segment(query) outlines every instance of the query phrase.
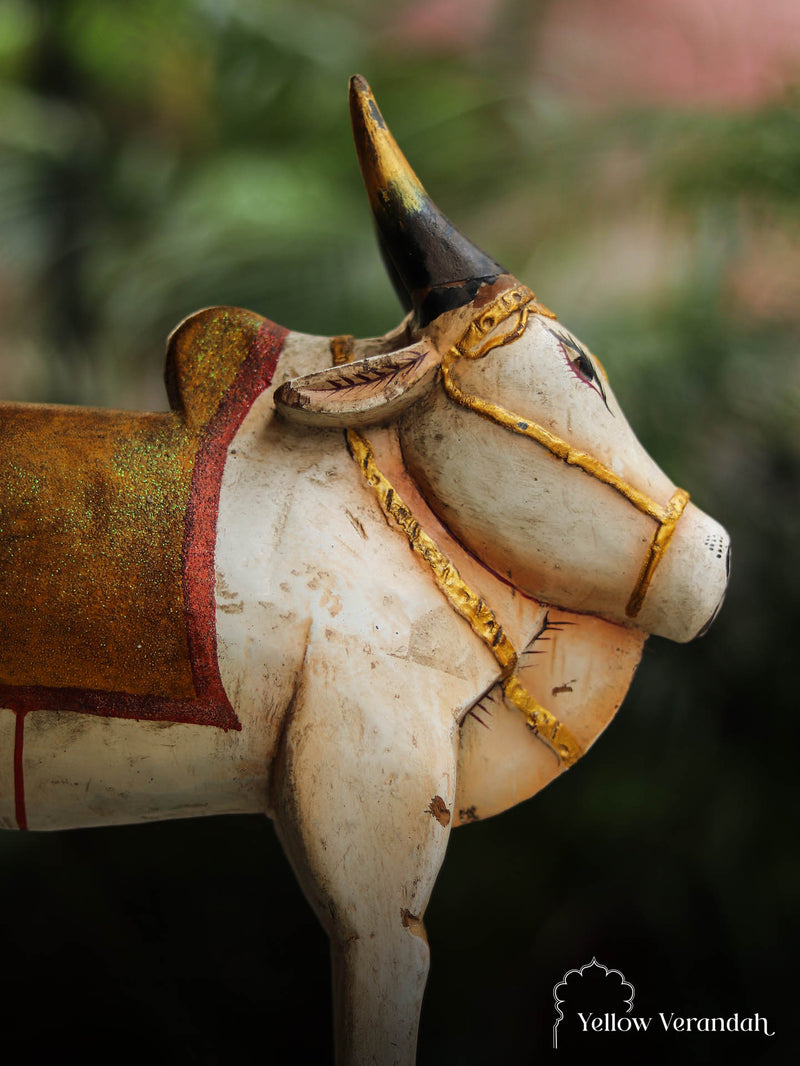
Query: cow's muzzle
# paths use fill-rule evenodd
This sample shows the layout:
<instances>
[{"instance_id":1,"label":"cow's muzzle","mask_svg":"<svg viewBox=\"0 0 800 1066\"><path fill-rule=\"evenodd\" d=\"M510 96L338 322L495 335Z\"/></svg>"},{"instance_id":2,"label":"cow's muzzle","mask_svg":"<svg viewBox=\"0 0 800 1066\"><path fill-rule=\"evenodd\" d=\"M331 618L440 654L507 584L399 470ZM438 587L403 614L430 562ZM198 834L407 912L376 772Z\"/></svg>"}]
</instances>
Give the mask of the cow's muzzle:
<instances>
[{"instance_id":1,"label":"cow's muzzle","mask_svg":"<svg viewBox=\"0 0 800 1066\"><path fill-rule=\"evenodd\" d=\"M682 643L706 633L719 611L723 601L730 573L730 540L724 528L690 502L676 528L669 549L654 576L636 623L641 629Z\"/></svg>"}]
</instances>

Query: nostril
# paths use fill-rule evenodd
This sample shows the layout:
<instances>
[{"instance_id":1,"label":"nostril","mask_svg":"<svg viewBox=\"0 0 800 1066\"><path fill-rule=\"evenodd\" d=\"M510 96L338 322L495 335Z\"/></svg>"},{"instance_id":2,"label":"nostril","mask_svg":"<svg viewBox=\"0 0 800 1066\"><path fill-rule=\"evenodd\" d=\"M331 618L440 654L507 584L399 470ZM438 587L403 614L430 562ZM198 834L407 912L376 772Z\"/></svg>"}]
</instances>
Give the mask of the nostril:
<instances>
[{"instance_id":1,"label":"nostril","mask_svg":"<svg viewBox=\"0 0 800 1066\"><path fill-rule=\"evenodd\" d=\"M726 538L724 534L720 532L713 532L707 534L704 541L704 545L712 555L721 560L723 557L723 553L726 548ZM729 543L727 549L728 553L730 549Z\"/></svg>"},{"instance_id":2,"label":"nostril","mask_svg":"<svg viewBox=\"0 0 800 1066\"><path fill-rule=\"evenodd\" d=\"M731 547L729 543L726 555L726 578L730 578L731 564Z\"/></svg>"}]
</instances>

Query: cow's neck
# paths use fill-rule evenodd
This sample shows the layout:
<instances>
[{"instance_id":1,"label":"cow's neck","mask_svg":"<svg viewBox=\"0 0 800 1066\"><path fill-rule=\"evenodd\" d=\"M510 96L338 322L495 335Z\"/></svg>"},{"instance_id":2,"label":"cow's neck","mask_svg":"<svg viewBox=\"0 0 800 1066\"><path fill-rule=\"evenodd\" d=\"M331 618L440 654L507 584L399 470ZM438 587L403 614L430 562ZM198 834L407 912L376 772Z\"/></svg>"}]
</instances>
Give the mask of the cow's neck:
<instances>
[{"instance_id":1,"label":"cow's neck","mask_svg":"<svg viewBox=\"0 0 800 1066\"><path fill-rule=\"evenodd\" d=\"M560 715L585 752L618 711L640 658L645 634L601 619L544 606L501 579L460 543L429 506L404 463L396 428L368 430L364 437L370 444L374 466L390 485L415 524L435 543L437 549L458 572L465 585L487 605L517 649L536 650L520 672L522 682L514 696L527 691L526 685L549 707L555 699ZM526 746L523 719L503 688L502 672L498 666L498 683L485 694L494 713L480 702L474 721L468 716L461 726L456 824L497 813L537 793L571 764L568 759L553 759L545 745ZM508 714L501 714L496 701L505 697ZM400 526L390 514L386 520L401 534ZM486 713L492 715L490 730L480 716ZM540 647L539 639L550 641Z\"/></svg>"},{"instance_id":2,"label":"cow's neck","mask_svg":"<svg viewBox=\"0 0 800 1066\"><path fill-rule=\"evenodd\" d=\"M386 459L390 467L389 471L378 462L373 445L359 432L351 428L347 433L348 446L387 519L395 524L407 539L412 550L426 565L443 596L494 656L501 670L500 683L505 699L523 714L528 724L556 755L563 766L571 766L583 753L583 748L569 728L535 699L520 680L518 648L524 649L536 633L529 633L524 642L515 644L494 606L505 583L477 558L479 583L474 588L464 577L452 556L445 551L424 526L423 511L430 526L437 527L442 541L443 526L423 500L421 492L407 471L396 432L387 431L394 446L388 449ZM336 366L348 363L354 359L354 337L347 335L331 338L330 345L332 361ZM463 563L475 557L448 532L448 539L452 541L451 550L457 546ZM481 587L488 581L494 586L488 597ZM507 585L513 596L521 597L519 590Z\"/></svg>"},{"instance_id":3,"label":"cow's neck","mask_svg":"<svg viewBox=\"0 0 800 1066\"><path fill-rule=\"evenodd\" d=\"M347 431L348 446L387 519L408 541L413 551L426 567L443 596L494 656L500 668L500 682L506 699L522 713L533 730L556 754L564 767L573 764L584 751L570 730L545 707L538 703L521 682L518 672L519 654L541 630L545 611L541 604L526 596L496 575L457 540L430 508L405 466L396 429L369 431L369 438L353 430Z\"/></svg>"}]
</instances>

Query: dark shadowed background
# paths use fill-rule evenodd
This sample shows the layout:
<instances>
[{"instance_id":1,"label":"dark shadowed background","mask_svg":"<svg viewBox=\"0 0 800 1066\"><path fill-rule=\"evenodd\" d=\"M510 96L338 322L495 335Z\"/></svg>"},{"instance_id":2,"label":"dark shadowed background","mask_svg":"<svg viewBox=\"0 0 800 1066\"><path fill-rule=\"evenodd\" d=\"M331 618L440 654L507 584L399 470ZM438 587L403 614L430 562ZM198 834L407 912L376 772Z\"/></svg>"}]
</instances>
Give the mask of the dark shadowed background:
<instances>
[{"instance_id":1,"label":"dark shadowed background","mask_svg":"<svg viewBox=\"0 0 800 1066\"><path fill-rule=\"evenodd\" d=\"M732 534L734 570L726 607L707 638L681 648L653 638L619 718L582 763L538 797L501 817L456 831L426 919L434 956L421 1033L421 1064L534 1063L550 1056L554 985L567 970L597 958L637 986L637 1014L766 1015L777 1036L687 1037L648 1042L637 1062L797 1062L797 1013L792 1011L800 866L797 844L797 681L800 341L800 12L794 0L607 0L464 0L305 2L242 0L4 0L0 8L0 395L5 399L165 408L161 375L165 335L188 313L209 303L247 306L299 331L369 335L392 328L402 315L380 266L349 132L347 78L358 70L370 80L389 124L435 199L469 236L523 279L601 357L637 433L661 466ZM79 1055L83 1062L261 1063L330 1061L328 949L264 818L240 817L44 835L7 833L0 837L0 1028L4 1052L20 1043L29 1062Z\"/></svg>"}]
</instances>

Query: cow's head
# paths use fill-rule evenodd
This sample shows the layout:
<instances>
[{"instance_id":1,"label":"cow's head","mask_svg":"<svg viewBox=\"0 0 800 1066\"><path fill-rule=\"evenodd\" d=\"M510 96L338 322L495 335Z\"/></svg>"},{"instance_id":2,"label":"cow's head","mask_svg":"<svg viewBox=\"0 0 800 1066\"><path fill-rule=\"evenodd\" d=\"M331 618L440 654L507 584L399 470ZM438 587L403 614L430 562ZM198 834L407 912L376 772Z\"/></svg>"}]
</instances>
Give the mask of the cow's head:
<instances>
[{"instance_id":1,"label":"cow's head","mask_svg":"<svg viewBox=\"0 0 800 1066\"><path fill-rule=\"evenodd\" d=\"M729 543L726 531L692 504L646 454L625 419L599 361L522 284L460 234L431 202L389 133L366 83L357 77L350 86L353 121L361 165L390 275L410 314L405 332L415 343L286 383L276 394L277 407L293 420L326 427L353 427L397 421L406 464L433 508L470 550L499 575L537 599L683 641L703 632L717 612L727 584Z\"/></svg>"}]
</instances>

